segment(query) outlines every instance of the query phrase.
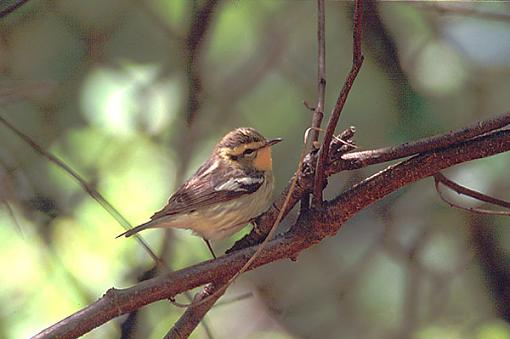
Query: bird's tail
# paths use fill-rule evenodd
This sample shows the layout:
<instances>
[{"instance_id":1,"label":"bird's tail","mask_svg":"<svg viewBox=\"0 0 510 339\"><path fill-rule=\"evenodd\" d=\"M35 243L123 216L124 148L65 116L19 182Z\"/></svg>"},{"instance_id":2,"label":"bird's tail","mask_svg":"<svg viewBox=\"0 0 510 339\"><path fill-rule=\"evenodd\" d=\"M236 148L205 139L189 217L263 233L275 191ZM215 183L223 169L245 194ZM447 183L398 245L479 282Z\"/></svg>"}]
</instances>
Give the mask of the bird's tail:
<instances>
[{"instance_id":1,"label":"bird's tail","mask_svg":"<svg viewBox=\"0 0 510 339\"><path fill-rule=\"evenodd\" d=\"M115 237L118 238L123 236L128 237L129 237L133 235L138 232L148 228L154 227L153 224L154 224L154 220L150 220L152 221L147 222L130 229L123 233Z\"/></svg>"}]
</instances>

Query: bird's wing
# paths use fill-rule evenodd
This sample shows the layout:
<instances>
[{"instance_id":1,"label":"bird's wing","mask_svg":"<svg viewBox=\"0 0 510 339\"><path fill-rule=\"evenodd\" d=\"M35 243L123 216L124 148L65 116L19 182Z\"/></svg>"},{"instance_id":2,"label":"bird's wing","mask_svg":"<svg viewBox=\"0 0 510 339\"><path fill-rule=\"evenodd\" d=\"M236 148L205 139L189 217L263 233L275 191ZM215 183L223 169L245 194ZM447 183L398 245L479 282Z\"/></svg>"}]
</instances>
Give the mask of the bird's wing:
<instances>
[{"instance_id":1,"label":"bird's wing","mask_svg":"<svg viewBox=\"0 0 510 339\"><path fill-rule=\"evenodd\" d=\"M216 172L213 176L208 173L204 175L196 175L182 185L177 191L169 200L167 205L161 210L155 213L150 219L153 220L170 215L189 212L216 203L225 202L245 194L253 193L258 190L265 180L263 174L253 175L248 175L240 171L239 172L220 175ZM199 170L196 174L201 174Z\"/></svg>"}]
</instances>

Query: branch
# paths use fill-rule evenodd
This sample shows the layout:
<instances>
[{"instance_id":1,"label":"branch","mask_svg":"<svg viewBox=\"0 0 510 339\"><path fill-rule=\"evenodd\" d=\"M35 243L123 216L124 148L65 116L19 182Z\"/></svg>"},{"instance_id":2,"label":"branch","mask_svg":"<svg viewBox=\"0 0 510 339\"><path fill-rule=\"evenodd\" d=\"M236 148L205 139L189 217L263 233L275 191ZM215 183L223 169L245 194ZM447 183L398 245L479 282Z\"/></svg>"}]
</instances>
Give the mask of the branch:
<instances>
[{"instance_id":1,"label":"branch","mask_svg":"<svg viewBox=\"0 0 510 339\"><path fill-rule=\"evenodd\" d=\"M206 314L223 294L223 293L214 294L228 281L223 281L213 284L209 284L201 291L197 294L193 300L193 303L197 303L213 294L214 296L204 303L188 307L184 313L165 336L164 338L173 339L187 338L202 320Z\"/></svg>"},{"instance_id":2,"label":"branch","mask_svg":"<svg viewBox=\"0 0 510 339\"><path fill-rule=\"evenodd\" d=\"M472 207L465 207L457 203L451 201L446 198L443 194L439 187L440 183L451 189L459 194L463 194L472 198L482 201L497 205L508 208L510 207L510 202L504 201L481 193L470 189L454 182L448 179L440 173L436 173L434 176L435 182L435 187L437 192L442 200L452 207L480 214L499 215L510 216L510 211L501 211L489 210L480 208Z\"/></svg>"},{"instance_id":3,"label":"branch","mask_svg":"<svg viewBox=\"0 0 510 339\"><path fill-rule=\"evenodd\" d=\"M345 154L332 152L326 173L329 176L345 170L352 170L399 159L441 148L445 148L501 128L510 125L510 112L503 115L474 123L466 127L443 134L425 138L395 146L391 146L373 150L354 152ZM257 220L257 229L238 241L230 251L237 250L259 243L267 234L282 206L290 185L289 184L267 212ZM315 157L313 153L305 159L304 168L298 181L290 203L284 214L288 213L301 198L305 192L311 191L313 186L313 172ZM352 128L343 132L340 136L342 140L352 143L351 139L354 132ZM334 145L338 140L333 140ZM330 151L334 151L332 146Z\"/></svg>"},{"instance_id":4,"label":"branch","mask_svg":"<svg viewBox=\"0 0 510 339\"><path fill-rule=\"evenodd\" d=\"M354 8L353 39L353 62L352 67L345 81L331 115L325 134L323 143L320 149L316 167L313 192L313 206L318 207L322 202L322 192L324 187L325 175L324 171L333 135L349 93L362 65L364 59L361 48L363 8L363 0L355 0Z\"/></svg>"},{"instance_id":5,"label":"branch","mask_svg":"<svg viewBox=\"0 0 510 339\"><path fill-rule=\"evenodd\" d=\"M325 99L326 77L325 46L325 9L324 0L317 0L318 8L318 27L317 31L318 51L318 70L317 68L318 82L317 86L318 92L318 97L312 120L312 125L311 136L312 145L319 140L319 127L320 129L324 113Z\"/></svg>"},{"instance_id":6,"label":"branch","mask_svg":"<svg viewBox=\"0 0 510 339\"><path fill-rule=\"evenodd\" d=\"M461 195L465 195L478 200L506 208L510 208L510 202L492 197L474 190L468 188L458 184L450 180L440 173L438 173L434 176L435 179L456 192Z\"/></svg>"},{"instance_id":7,"label":"branch","mask_svg":"<svg viewBox=\"0 0 510 339\"><path fill-rule=\"evenodd\" d=\"M211 17L218 3L218 0L208 0L196 13L189 31L185 40L186 60L186 71L188 74L188 99L187 116L186 118L189 125L194 120L195 114L200 107L200 98L202 90L202 83L200 77L199 65L197 60L196 60L201 50L200 46L205 36L211 21Z\"/></svg>"},{"instance_id":8,"label":"branch","mask_svg":"<svg viewBox=\"0 0 510 339\"><path fill-rule=\"evenodd\" d=\"M16 1L12 4L1 10L0 11L0 18L2 18L8 15L16 10L28 2L30 0L19 0L17 1Z\"/></svg>"},{"instance_id":9,"label":"branch","mask_svg":"<svg viewBox=\"0 0 510 339\"><path fill-rule=\"evenodd\" d=\"M489 156L510 150L510 130L503 130L494 132L444 148L418 155L396 165L391 166L354 186L333 200L316 209L303 213L289 231L269 242L265 249L248 269L252 269L285 258L296 258L301 251L319 242L326 237L335 235L344 223L357 213L376 201L404 186L434 174L444 169L460 163ZM210 283L222 282L233 276L256 251L256 247L251 247L228 254L215 260L210 260L187 268L145 281L126 289L111 289L99 300L34 336L34 338L77 337L114 318L156 301L171 298L180 293Z\"/></svg>"},{"instance_id":10,"label":"branch","mask_svg":"<svg viewBox=\"0 0 510 339\"><path fill-rule=\"evenodd\" d=\"M386 147L378 149L365 151L355 152L343 155L336 165L329 168L330 174L338 172L342 170L352 170L362 168L371 165L399 159L439 148L443 148L448 147L462 141L468 140L484 134L504 127L510 125L510 111L500 116L481 121L476 122L464 128L453 130L445 134L441 134L425 138L395 146Z\"/></svg>"},{"instance_id":11,"label":"branch","mask_svg":"<svg viewBox=\"0 0 510 339\"><path fill-rule=\"evenodd\" d=\"M86 192L95 200L122 226L127 230L132 227L125 217L96 190L90 185L73 169L63 161L51 153L45 150L27 135L19 130L1 116L0 117L0 123L4 125L26 143L35 151L52 163L64 171L77 181L84 191ZM160 265L164 263L156 255L145 241L140 236L136 236L136 239L150 256L154 261L156 265Z\"/></svg>"}]
</instances>

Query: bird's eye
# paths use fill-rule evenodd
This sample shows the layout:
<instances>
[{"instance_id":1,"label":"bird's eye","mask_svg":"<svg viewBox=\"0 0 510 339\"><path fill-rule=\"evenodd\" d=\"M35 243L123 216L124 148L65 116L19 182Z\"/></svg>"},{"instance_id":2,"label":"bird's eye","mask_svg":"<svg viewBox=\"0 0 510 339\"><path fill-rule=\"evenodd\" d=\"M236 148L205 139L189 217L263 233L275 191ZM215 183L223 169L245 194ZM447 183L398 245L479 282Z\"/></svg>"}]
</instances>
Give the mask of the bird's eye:
<instances>
[{"instance_id":1,"label":"bird's eye","mask_svg":"<svg viewBox=\"0 0 510 339\"><path fill-rule=\"evenodd\" d=\"M247 156L251 156L254 153L255 149L246 149L243 153L243 155Z\"/></svg>"}]
</instances>

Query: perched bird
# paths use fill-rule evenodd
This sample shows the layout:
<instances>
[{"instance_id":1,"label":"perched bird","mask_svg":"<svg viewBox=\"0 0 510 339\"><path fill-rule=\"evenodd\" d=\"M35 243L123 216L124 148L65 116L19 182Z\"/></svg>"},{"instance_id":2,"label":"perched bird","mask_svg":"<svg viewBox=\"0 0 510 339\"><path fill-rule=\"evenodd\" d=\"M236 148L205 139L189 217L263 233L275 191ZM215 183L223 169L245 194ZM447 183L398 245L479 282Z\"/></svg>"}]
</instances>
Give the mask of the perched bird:
<instances>
[{"instance_id":1,"label":"perched bird","mask_svg":"<svg viewBox=\"0 0 510 339\"><path fill-rule=\"evenodd\" d=\"M142 230L150 228L181 228L190 229L205 240L214 257L209 240L216 240L228 237L241 229L264 211L270 201L273 189L273 181L271 147L282 140L278 139L268 140L253 128L237 128L224 136L214 148L213 152L207 160L170 198L166 206L152 216L150 221L133 228L117 237L124 235L128 237Z\"/></svg>"}]
</instances>

